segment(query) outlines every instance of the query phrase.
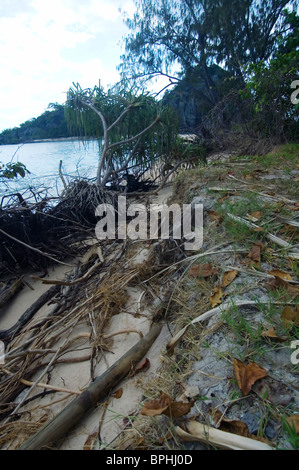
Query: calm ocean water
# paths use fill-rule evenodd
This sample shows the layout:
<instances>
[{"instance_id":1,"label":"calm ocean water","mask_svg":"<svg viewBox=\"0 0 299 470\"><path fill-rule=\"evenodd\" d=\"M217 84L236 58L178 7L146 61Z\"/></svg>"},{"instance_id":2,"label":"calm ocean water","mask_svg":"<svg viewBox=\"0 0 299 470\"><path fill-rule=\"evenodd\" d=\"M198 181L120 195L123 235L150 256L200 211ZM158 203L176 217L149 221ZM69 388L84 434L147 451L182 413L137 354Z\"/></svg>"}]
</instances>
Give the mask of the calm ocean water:
<instances>
[{"instance_id":1,"label":"calm ocean water","mask_svg":"<svg viewBox=\"0 0 299 470\"><path fill-rule=\"evenodd\" d=\"M99 149L97 140L91 140L86 143L82 141L64 140L66 141L59 141L35 143L31 143L20 145L4 145L0 146L0 162L4 163L13 162L20 162L24 164L31 173L24 178L19 177L16 181L0 180L0 198L14 191L27 192L29 187L36 189L41 188L47 188L47 192L49 196L57 196L63 188L58 173L60 160L62 160L62 171L65 178L68 182L76 178L95 178L96 174L99 157Z\"/></svg>"}]
</instances>

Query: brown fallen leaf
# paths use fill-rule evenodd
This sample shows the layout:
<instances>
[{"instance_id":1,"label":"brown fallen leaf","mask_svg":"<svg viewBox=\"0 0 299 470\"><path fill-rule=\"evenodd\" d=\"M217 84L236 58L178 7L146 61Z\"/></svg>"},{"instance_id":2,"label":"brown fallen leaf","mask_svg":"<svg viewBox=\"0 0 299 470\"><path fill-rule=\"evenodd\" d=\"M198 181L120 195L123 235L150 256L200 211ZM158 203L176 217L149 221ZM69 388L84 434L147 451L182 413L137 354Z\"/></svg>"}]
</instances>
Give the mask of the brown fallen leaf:
<instances>
[{"instance_id":1,"label":"brown fallen leaf","mask_svg":"<svg viewBox=\"0 0 299 470\"><path fill-rule=\"evenodd\" d=\"M96 440L97 440L98 436L98 432L95 432L90 435L89 435L84 444L83 449L84 450L92 450Z\"/></svg>"},{"instance_id":2,"label":"brown fallen leaf","mask_svg":"<svg viewBox=\"0 0 299 470\"><path fill-rule=\"evenodd\" d=\"M292 235L292 238L297 237L298 228L295 226L289 224L285 224L283 228L281 229L281 233L288 235Z\"/></svg>"},{"instance_id":3,"label":"brown fallen leaf","mask_svg":"<svg viewBox=\"0 0 299 470\"><path fill-rule=\"evenodd\" d=\"M213 268L211 264L207 263L206 264L200 265L198 265L191 267L189 273L191 277L204 277L204 278L212 276L218 273L218 270Z\"/></svg>"},{"instance_id":4,"label":"brown fallen leaf","mask_svg":"<svg viewBox=\"0 0 299 470\"><path fill-rule=\"evenodd\" d=\"M299 285L293 285L288 282L285 280L279 277L275 276L275 278L265 282L264 286L269 290L273 290L284 289L289 296L293 299L297 297L299 294Z\"/></svg>"},{"instance_id":5,"label":"brown fallen leaf","mask_svg":"<svg viewBox=\"0 0 299 470\"><path fill-rule=\"evenodd\" d=\"M216 211L211 210L207 212L209 213L208 214L210 218L212 221L216 221L217 222L217 226L219 226L223 221L223 217L219 215Z\"/></svg>"},{"instance_id":6,"label":"brown fallen leaf","mask_svg":"<svg viewBox=\"0 0 299 470\"><path fill-rule=\"evenodd\" d=\"M285 342L286 340L286 338L278 337L276 334L274 327L273 326L267 330L263 331L261 334L262 337L267 338L273 341L278 342Z\"/></svg>"},{"instance_id":7,"label":"brown fallen leaf","mask_svg":"<svg viewBox=\"0 0 299 470\"><path fill-rule=\"evenodd\" d=\"M299 307L298 305L295 311L291 306L286 306L283 311L281 315L281 316L283 319L286 326L299 325Z\"/></svg>"},{"instance_id":8,"label":"brown fallen leaf","mask_svg":"<svg viewBox=\"0 0 299 470\"><path fill-rule=\"evenodd\" d=\"M210 297L210 301L211 305L213 308L220 304L223 301L221 300L224 294L220 286L219 286L215 288L212 295Z\"/></svg>"},{"instance_id":9,"label":"brown fallen leaf","mask_svg":"<svg viewBox=\"0 0 299 470\"><path fill-rule=\"evenodd\" d=\"M129 375L129 377L131 377L137 374L142 371L143 372L144 372L149 369L150 365L150 362L148 358L144 358L146 359L143 359Z\"/></svg>"},{"instance_id":10,"label":"brown fallen leaf","mask_svg":"<svg viewBox=\"0 0 299 470\"><path fill-rule=\"evenodd\" d=\"M272 445L267 439L259 436L252 435L249 430L248 425L240 420L235 419L231 419L224 417L222 413L218 409L214 415L214 421L216 425L217 423L217 428L225 432L227 432L252 439Z\"/></svg>"},{"instance_id":11,"label":"brown fallen leaf","mask_svg":"<svg viewBox=\"0 0 299 470\"><path fill-rule=\"evenodd\" d=\"M292 281L294 281L293 280L292 276L289 273L276 269L269 271L268 274L272 275L281 279Z\"/></svg>"},{"instance_id":12,"label":"brown fallen leaf","mask_svg":"<svg viewBox=\"0 0 299 470\"><path fill-rule=\"evenodd\" d=\"M248 258L252 260L254 262L259 264L261 260L261 254L264 247L263 246L262 242L258 241L256 241L250 251L248 255Z\"/></svg>"},{"instance_id":13,"label":"brown fallen leaf","mask_svg":"<svg viewBox=\"0 0 299 470\"><path fill-rule=\"evenodd\" d=\"M223 415L218 409L214 414L213 419L217 428L227 432L229 432L246 437L251 437L250 434L248 427L245 423L239 420L230 419L223 416Z\"/></svg>"},{"instance_id":14,"label":"brown fallen leaf","mask_svg":"<svg viewBox=\"0 0 299 470\"><path fill-rule=\"evenodd\" d=\"M256 211L248 215L252 218L257 219L258 219L262 217L262 213L260 211Z\"/></svg>"},{"instance_id":15,"label":"brown fallen leaf","mask_svg":"<svg viewBox=\"0 0 299 470\"><path fill-rule=\"evenodd\" d=\"M141 410L141 415L151 416L155 416L163 414L174 419L178 418L186 414L190 411L194 404L194 402L190 402L186 403L173 401L168 395L163 392L160 392L160 398L156 400L153 400L144 404L143 408Z\"/></svg>"},{"instance_id":16,"label":"brown fallen leaf","mask_svg":"<svg viewBox=\"0 0 299 470\"><path fill-rule=\"evenodd\" d=\"M230 195L228 194L224 196L223 197L218 199L218 202L221 203L222 203L226 200L230 198Z\"/></svg>"},{"instance_id":17,"label":"brown fallen leaf","mask_svg":"<svg viewBox=\"0 0 299 470\"><path fill-rule=\"evenodd\" d=\"M235 279L238 274L238 272L237 270L233 270L231 271L225 272L223 277L223 281L222 282L221 287L226 287Z\"/></svg>"},{"instance_id":18,"label":"brown fallen leaf","mask_svg":"<svg viewBox=\"0 0 299 470\"><path fill-rule=\"evenodd\" d=\"M122 397L123 393L123 388L120 388L114 392L111 396L114 398L119 399Z\"/></svg>"},{"instance_id":19,"label":"brown fallen leaf","mask_svg":"<svg viewBox=\"0 0 299 470\"><path fill-rule=\"evenodd\" d=\"M289 416L286 420L286 422L293 428L294 428L298 436L299 434L299 414L295 414L291 416Z\"/></svg>"},{"instance_id":20,"label":"brown fallen leaf","mask_svg":"<svg viewBox=\"0 0 299 470\"><path fill-rule=\"evenodd\" d=\"M267 371L256 363L250 362L246 365L241 361L235 358L233 366L238 385L241 390L245 396L249 393L253 384L258 380L266 376L267 376Z\"/></svg>"}]
</instances>

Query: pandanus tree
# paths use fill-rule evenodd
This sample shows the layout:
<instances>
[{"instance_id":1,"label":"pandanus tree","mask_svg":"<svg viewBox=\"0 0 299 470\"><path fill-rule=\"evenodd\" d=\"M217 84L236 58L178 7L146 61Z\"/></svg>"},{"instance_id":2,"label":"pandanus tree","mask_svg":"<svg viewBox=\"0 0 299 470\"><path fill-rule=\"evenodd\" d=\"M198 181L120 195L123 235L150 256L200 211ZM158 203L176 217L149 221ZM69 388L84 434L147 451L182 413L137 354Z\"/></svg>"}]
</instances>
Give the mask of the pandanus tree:
<instances>
[{"instance_id":1,"label":"pandanus tree","mask_svg":"<svg viewBox=\"0 0 299 470\"><path fill-rule=\"evenodd\" d=\"M84 137L97 137L100 145L100 154L97 172L97 184L104 186L115 178L130 166L138 166L144 169L158 156L166 153L176 134L176 126L175 119L170 110L160 106L154 98L148 95L136 96L127 91L121 94L115 94L111 91L105 92L101 86L90 89L82 89L79 84L73 84L67 94L67 99L65 108L67 121L71 130Z\"/></svg>"}]
</instances>

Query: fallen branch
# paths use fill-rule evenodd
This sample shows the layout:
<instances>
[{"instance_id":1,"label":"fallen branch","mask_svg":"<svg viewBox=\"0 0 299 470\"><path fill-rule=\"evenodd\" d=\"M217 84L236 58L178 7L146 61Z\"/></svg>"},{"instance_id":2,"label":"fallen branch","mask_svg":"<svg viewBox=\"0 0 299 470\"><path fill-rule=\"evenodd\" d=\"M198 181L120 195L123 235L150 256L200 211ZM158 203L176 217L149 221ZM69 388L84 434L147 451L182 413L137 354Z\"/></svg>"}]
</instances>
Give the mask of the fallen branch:
<instances>
[{"instance_id":1,"label":"fallen branch","mask_svg":"<svg viewBox=\"0 0 299 470\"><path fill-rule=\"evenodd\" d=\"M22 314L18 321L9 329L0 331L0 340L7 341L9 340L16 334L29 322L42 306L48 302L52 297L57 294L59 290L59 286L54 286L40 296L26 311Z\"/></svg>"},{"instance_id":2,"label":"fallen branch","mask_svg":"<svg viewBox=\"0 0 299 470\"><path fill-rule=\"evenodd\" d=\"M100 401L104 399L109 393L138 363L144 356L157 338L161 331L162 325L154 324L147 336L144 337L102 375L94 380L85 391L65 407L62 411L22 445L18 450L36 450L48 447L62 438L71 430L84 415Z\"/></svg>"},{"instance_id":3,"label":"fallen branch","mask_svg":"<svg viewBox=\"0 0 299 470\"><path fill-rule=\"evenodd\" d=\"M38 381L35 385L37 387L46 389L59 392L63 392L69 394L74 394L78 395L82 392L65 388L52 386L48 384L39 382ZM20 382L25 385L32 386L33 386L34 384L35 383L24 379L19 379L19 383ZM10 376L13 376L13 373L5 369L1 369L1 370Z\"/></svg>"},{"instance_id":4,"label":"fallen branch","mask_svg":"<svg viewBox=\"0 0 299 470\"><path fill-rule=\"evenodd\" d=\"M268 232L264 232L267 239L281 247L288 249L292 249L296 252L297 250L299 253L299 251L290 244L284 240ZM259 229L264 230L259 226L242 218L229 213L228 212L228 217L239 222L241 222L245 224L249 227L253 229Z\"/></svg>"},{"instance_id":5,"label":"fallen branch","mask_svg":"<svg viewBox=\"0 0 299 470\"><path fill-rule=\"evenodd\" d=\"M196 421L191 421L186 425L187 431L185 431L181 428L177 426L176 431L177 436L183 441L192 442L196 442L196 441L216 446L223 449L238 450L273 450L273 448L265 443L252 439L216 429L200 423Z\"/></svg>"},{"instance_id":6,"label":"fallen branch","mask_svg":"<svg viewBox=\"0 0 299 470\"><path fill-rule=\"evenodd\" d=\"M21 276L20 278L15 281L12 285L3 291L0 295L0 308L4 306L7 302L10 299L16 294L21 287L23 283L24 276Z\"/></svg>"},{"instance_id":7,"label":"fallen branch","mask_svg":"<svg viewBox=\"0 0 299 470\"><path fill-rule=\"evenodd\" d=\"M51 285L49 284L68 286L72 286L78 284L87 280L90 276L102 263L102 261L99 261L93 265L83 276L73 281L55 280L49 280L41 278L37 276L31 275L31 278L35 280L40 281L44 284Z\"/></svg>"},{"instance_id":8,"label":"fallen branch","mask_svg":"<svg viewBox=\"0 0 299 470\"><path fill-rule=\"evenodd\" d=\"M5 236L26 247L27 248L37 253L50 259L56 263L58 263L66 266L73 267L73 266L58 260L53 257L47 253L43 252L40 250L31 246L20 240L14 237L1 229L0 228L0 233L1 233Z\"/></svg>"},{"instance_id":9,"label":"fallen branch","mask_svg":"<svg viewBox=\"0 0 299 470\"><path fill-rule=\"evenodd\" d=\"M234 306L238 307L246 305L255 305L259 302L255 301L236 301L232 304L226 303L219 306L202 314L193 320L176 334L169 342L166 347L167 353L169 356L172 355L175 348L186 332L190 327L195 324L203 321L219 313L222 313L223 309L232 308L230 307Z\"/></svg>"}]
</instances>

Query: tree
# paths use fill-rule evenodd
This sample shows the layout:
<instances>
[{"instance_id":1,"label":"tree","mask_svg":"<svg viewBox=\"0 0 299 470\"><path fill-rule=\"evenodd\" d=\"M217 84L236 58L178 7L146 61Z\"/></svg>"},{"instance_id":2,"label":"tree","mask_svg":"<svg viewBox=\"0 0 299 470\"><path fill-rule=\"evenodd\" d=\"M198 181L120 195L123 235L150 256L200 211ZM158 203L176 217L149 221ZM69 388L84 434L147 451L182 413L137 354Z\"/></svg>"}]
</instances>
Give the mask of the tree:
<instances>
[{"instance_id":1,"label":"tree","mask_svg":"<svg viewBox=\"0 0 299 470\"><path fill-rule=\"evenodd\" d=\"M252 124L254 132L261 137L275 137L276 140L281 141L289 140L294 141L298 140L299 136L298 126L299 114L299 105L293 102L291 98L293 87L297 85L299 65L299 58L298 54L299 42L299 17L295 12L290 14L285 12L284 17L285 30L288 31L285 37L278 38L278 43L276 52L268 63L264 61L257 64L251 63L247 70L248 78L246 88L242 94L247 101L252 103Z\"/></svg>"},{"instance_id":2,"label":"tree","mask_svg":"<svg viewBox=\"0 0 299 470\"><path fill-rule=\"evenodd\" d=\"M280 0L136 0L137 11L132 19L127 18L126 23L132 32L125 39L126 51L122 58L120 68L124 78L130 74L135 78L145 77L151 80L161 74L168 76L172 85L191 69L198 67L205 84L207 97L211 105L215 105L219 99L219 92L209 71L209 65L216 63L221 65L227 70L244 86L243 67L251 63L255 63L269 59L275 50L277 37L285 33L285 25L282 20L282 14L285 7L296 7L298 1ZM180 69L176 75L171 72L174 66Z\"/></svg>"},{"instance_id":3,"label":"tree","mask_svg":"<svg viewBox=\"0 0 299 470\"><path fill-rule=\"evenodd\" d=\"M165 152L171 143L176 132L176 125L175 120L169 110L160 107L154 99L147 95L135 96L129 93L122 95L115 95L110 91L106 92L100 87L82 90L79 84L74 84L67 93L66 112L66 117L71 129L76 129L80 136L95 136L99 139L100 147L100 155L97 173L97 184L105 186L108 181L113 180L120 173L127 169L129 164L145 166L159 154Z\"/></svg>"}]
</instances>

